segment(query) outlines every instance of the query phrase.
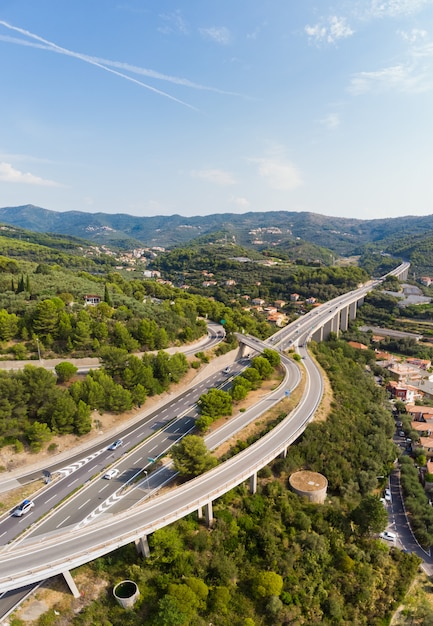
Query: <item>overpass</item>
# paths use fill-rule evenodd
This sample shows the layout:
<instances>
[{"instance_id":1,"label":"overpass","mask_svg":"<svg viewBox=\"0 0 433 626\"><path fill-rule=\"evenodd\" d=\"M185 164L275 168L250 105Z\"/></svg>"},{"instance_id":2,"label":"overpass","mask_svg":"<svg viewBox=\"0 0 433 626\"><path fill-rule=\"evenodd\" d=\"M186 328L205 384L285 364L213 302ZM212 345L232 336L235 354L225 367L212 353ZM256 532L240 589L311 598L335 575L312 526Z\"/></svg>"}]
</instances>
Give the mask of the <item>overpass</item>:
<instances>
[{"instance_id":1,"label":"overpass","mask_svg":"<svg viewBox=\"0 0 433 626\"><path fill-rule=\"evenodd\" d=\"M214 500L248 479L252 493L256 488L258 471L278 456L286 453L287 449L299 436L313 417L322 396L322 380L319 370L304 348L306 341L317 338L320 329L326 328L320 335L323 339L327 332L336 332L346 324L340 311L354 312L366 293L382 282L382 277L325 304L278 332L266 342L247 336L241 338L250 348L259 352L269 346L283 351L289 345L298 345L307 373L306 389L302 402L278 426L250 447L212 470L161 496L132 508L79 529L64 530L43 535L3 547L0 553L0 592L5 592L63 573L74 594L79 594L69 570L134 541L145 556L149 551L147 536L156 530L196 510L201 518L204 512L208 525L213 521L212 504ZM410 265L404 263L395 270L393 275L403 276ZM282 354L283 361L288 368L288 359ZM283 398L287 389L280 389Z\"/></svg>"}]
</instances>

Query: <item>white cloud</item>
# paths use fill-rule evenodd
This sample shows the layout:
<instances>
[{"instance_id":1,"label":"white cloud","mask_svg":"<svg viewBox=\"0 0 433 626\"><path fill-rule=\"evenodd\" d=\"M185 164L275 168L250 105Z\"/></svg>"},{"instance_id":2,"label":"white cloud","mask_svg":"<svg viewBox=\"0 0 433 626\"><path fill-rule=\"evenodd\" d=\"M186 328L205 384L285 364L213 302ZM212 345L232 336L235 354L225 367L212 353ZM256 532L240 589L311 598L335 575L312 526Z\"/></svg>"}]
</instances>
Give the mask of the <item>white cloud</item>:
<instances>
[{"instance_id":1,"label":"white cloud","mask_svg":"<svg viewBox=\"0 0 433 626\"><path fill-rule=\"evenodd\" d=\"M281 190L292 190L298 187L302 184L302 179L300 173L295 165L285 159L281 148L275 148L269 156L261 158L253 158L248 161L258 164L258 172L261 177L265 179L267 183L272 189Z\"/></svg>"},{"instance_id":2,"label":"white cloud","mask_svg":"<svg viewBox=\"0 0 433 626\"><path fill-rule=\"evenodd\" d=\"M332 130L336 128L340 125L340 119L338 114L336 113L331 113L324 118L320 120L320 123L326 127L327 129Z\"/></svg>"},{"instance_id":3,"label":"white cloud","mask_svg":"<svg viewBox=\"0 0 433 626\"><path fill-rule=\"evenodd\" d=\"M429 91L432 87L432 82L431 73L428 69L420 68L416 68L412 65L405 65L401 64L382 69L377 71L367 72L361 72L355 75L351 80L349 90L353 95L358 95L372 91L386 91L393 90L410 93L419 93Z\"/></svg>"},{"instance_id":4,"label":"white cloud","mask_svg":"<svg viewBox=\"0 0 433 626\"><path fill-rule=\"evenodd\" d=\"M394 17L402 15L407 15L415 13L419 11L425 7L433 4L433 0L371 0L371 2L368 10L368 14L373 17Z\"/></svg>"},{"instance_id":5,"label":"white cloud","mask_svg":"<svg viewBox=\"0 0 433 626\"><path fill-rule=\"evenodd\" d=\"M326 43L332 44L341 39L347 38L353 35L354 31L347 23L345 17L339 17L335 15L329 17L324 24L317 24L313 26L307 25L304 29L309 38L317 44Z\"/></svg>"},{"instance_id":6,"label":"white cloud","mask_svg":"<svg viewBox=\"0 0 433 626\"><path fill-rule=\"evenodd\" d=\"M223 170L215 169L208 169L204 170L191 170L191 177L197 178L223 186L233 185L236 181L231 173Z\"/></svg>"},{"instance_id":7,"label":"white cloud","mask_svg":"<svg viewBox=\"0 0 433 626\"><path fill-rule=\"evenodd\" d=\"M414 28L409 31L398 31L403 40L408 42L412 44L417 42L426 38L428 34L426 30Z\"/></svg>"},{"instance_id":8,"label":"white cloud","mask_svg":"<svg viewBox=\"0 0 433 626\"><path fill-rule=\"evenodd\" d=\"M222 45L227 45L230 41L231 37L230 32L226 27L212 27L208 28L200 28L199 30L200 34L204 37L212 40Z\"/></svg>"},{"instance_id":9,"label":"white cloud","mask_svg":"<svg viewBox=\"0 0 433 626\"><path fill-rule=\"evenodd\" d=\"M170 34L174 32L178 32L185 35L188 34L189 30L186 22L182 16L179 10L177 10L167 14L160 14L160 18L164 21L164 25L158 29L160 33L166 34Z\"/></svg>"},{"instance_id":10,"label":"white cloud","mask_svg":"<svg viewBox=\"0 0 433 626\"><path fill-rule=\"evenodd\" d=\"M12 183L24 184L48 187L61 187L62 185L53 181L41 178L30 173L22 172L16 169L9 163L1 162L0 165L0 181Z\"/></svg>"},{"instance_id":11,"label":"white cloud","mask_svg":"<svg viewBox=\"0 0 433 626\"><path fill-rule=\"evenodd\" d=\"M244 197L239 197L231 196L229 200L231 203L242 209L248 209L250 206L250 202Z\"/></svg>"}]
</instances>

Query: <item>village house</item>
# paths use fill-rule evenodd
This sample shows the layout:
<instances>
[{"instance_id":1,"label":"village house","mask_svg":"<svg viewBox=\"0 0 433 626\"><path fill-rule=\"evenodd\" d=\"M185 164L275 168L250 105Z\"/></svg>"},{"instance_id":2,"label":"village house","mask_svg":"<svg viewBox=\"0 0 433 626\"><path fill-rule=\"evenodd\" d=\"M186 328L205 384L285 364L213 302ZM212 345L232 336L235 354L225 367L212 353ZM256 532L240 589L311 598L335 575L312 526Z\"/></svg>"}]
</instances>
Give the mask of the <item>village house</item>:
<instances>
[{"instance_id":1,"label":"village house","mask_svg":"<svg viewBox=\"0 0 433 626\"><path fill-rule=\"evenodd\" d=\"M276 300L275 302L274 300L274 305L277 309L281 309L282 308L286 305L286 301L282 300Z\"/></svg>"},{"instance_id":2,"label":"village house","mask_svg":"<svg viewBox=\"0 0 433 626\"><path fill-rule=\"evenodd\" d=\"M358 342L352 341L348 341L348 345L356 349L363 350L368 350L369 348L365 344Z\"/></svg>"},{"instance_id":3,"label":"village house","mask_svg":"<svg viewBox=\"0 0 433 626\"><path fill-rule=\"evenodd\" d=\"M429 286L433 283L433 279L432 278L427 276L420 277L420 282L425 286Z\"/></svg>"},{"instance_id":4,"label":"village house","mask_svg":"<svg viewBox=\"0 0 433 626\"><path fill-rule=\"evenodd\" d=\"M264 300L260 298L253 298L251 301L252 304L256 306L263 306L265 304L265 300Z\"/></svg>"},{"instance_id":5,"label":"village house","mask_svg":"<svg viewBox=\"0 0 433 626\"><path fill-rule=\"evenodd\" d=\"M433 376L428 374L425 370L415 366L411 365L406 362L402 363L391 363L387 368L393 379L401 382L406 380L406 382L411 381L432 380Z\"/></svg>"},{"instance_id":6,"label":"village house","mask_svg":"<svg viewBox=\"0 0 433 626\"><path fill-rule=\"evenodd\" d=\"M408 357L405 361L409 364L424 370L428 370L431 366L431 360L412 357Z\"/></svg>"},{"instance_id":7,"label":"village house","mask_svg":"<svg viewBox=\"0 0 433 626\"><path fill-rule=\"evenodd\" d=\"M102 299L99 295L95 295L89 294L84 296L84 305L87 306L95 306L99 304L102 300Z\"/></svg>"},{"instance_id":8,"label":"village house","mask_svg":"<svg viewBox=\"0 0 433 626\"><path fill-rule=\"evenodd\" d=\"M404 402L408 402L413 403L415 399L421 397L420 391L415 387L411 385L402 384L395 381L388 381L390 382L386 385L386 389L390 394L394 398L400 400Z\"/></svg>"},{"instance_id":9,"label":"village house","mask_svg":"<svg viewBox=\"0 0 433 626\"><path fill-rule=\"evenodd\" d=\"M291 295L290 293L290 301L293 302L297 302L299 300L300 296L300 295L296 293L292 293Z\"/></svg>"}]
</instances>

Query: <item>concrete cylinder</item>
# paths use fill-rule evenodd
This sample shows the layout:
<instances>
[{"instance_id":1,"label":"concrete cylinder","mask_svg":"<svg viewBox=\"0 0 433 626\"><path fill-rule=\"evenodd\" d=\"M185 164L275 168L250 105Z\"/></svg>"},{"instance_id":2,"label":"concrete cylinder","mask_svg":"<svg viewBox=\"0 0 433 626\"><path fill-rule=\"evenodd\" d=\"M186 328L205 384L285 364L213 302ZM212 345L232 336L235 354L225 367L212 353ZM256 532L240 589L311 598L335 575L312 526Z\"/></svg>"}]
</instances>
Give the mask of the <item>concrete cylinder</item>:
<instances>
[{"instance_id":1,"label":"concrete cylinder","mask_svg":"<svg viewBox=\"0 0 433 626\"><path fill-rule=\"evenodd\" d=\"M123 580L116 585L113 590L113 594L117 602L124 608L132 608L137 600L140 594L136 583L130 580Z\"/></svg>"},{"instance_id":2,"label":"concrete cylinder","mask_svg":"<svg viewBox=\"0 0 433 626\"><path fill-rule=\"evenodd\" d=\"M323 503L326 498L328 481L327 481L326 477L321 474L307 470L301 470L291 475L289 479L289 483L293 491L299 495L307 497L311 502L318 503Z\"/></svg>"}]
</instances>

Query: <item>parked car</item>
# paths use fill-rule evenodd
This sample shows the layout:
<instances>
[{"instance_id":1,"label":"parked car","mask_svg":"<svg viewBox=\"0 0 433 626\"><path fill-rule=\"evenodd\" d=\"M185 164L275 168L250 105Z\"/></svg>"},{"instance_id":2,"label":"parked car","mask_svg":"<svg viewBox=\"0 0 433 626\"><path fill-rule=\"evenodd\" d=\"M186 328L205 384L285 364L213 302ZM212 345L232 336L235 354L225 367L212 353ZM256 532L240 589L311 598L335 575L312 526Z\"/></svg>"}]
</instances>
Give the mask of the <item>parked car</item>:
<instances>
[{"instance_id":1,"label":"parked car","mask_svg":"<svg viewBox=\"0 0 433 626\"><path fill-rule=\"evenodd\" d=\"M383 531L385 532L380 533L380 537L385 540L394 542L396 539L396 534L392 532L388 531Z\"/></svg>"},{"instance_id":2,"label":"parked car","mask_svg":"<svg viewBox=\"0 0 433 626\"><path fill-rule=\"evenodd\" d=\"M404 437L405 437L405 432L403 431L399 431L399 436Z\"/></svg>"},{"instance_id":3,"label":"parked car","mask_svg":"<svg viewBox=\"0 0 433 626\"><path fill-rule=\"evenodd\" d=\"M229 373L230 371L230 367L228 366L224 368L223 373Z\"/></svg>"},{"instance_id":4,"label":"parked car","mask_svg":"<svg viewBox=\"0 0 433 626\"><path fill-rule=\"evenodd\" d=\"M108 447L108 450L115 450L119 447L123 445L123 441L120 439L115 441Z\"/></svg>"},{"instance_id":5,"label":"parked car","mask_svg":"<svg viewBox=\"0 0 433 626\"><path fill-rule=\"evenodd\" d=\"M390 489L386 488L384 492L384 497L387 502L391 502L391 494Z\"/></svg>"},{"instance_id":6,"label":"parked car","mask_svg":"<svg viewBox=\"0 0 433 626\"><path fill-rule=\"evenodd\" d=\"M26 499L13 511L13 516L20 517L27 513L29 511L34 507L34 502L30 500Z\"/></svg>"},{"instance_id":7,"label":"parked car","mask_svg":"<svg viewBox=\"0 0 433 626\"><path fill-rule=\"evenodd\" d=\"M103 477L105 479L110 480L118 476L119 474L119 469L115 468L112 468L105 473Z\"/></svg>"}]
</instances>

